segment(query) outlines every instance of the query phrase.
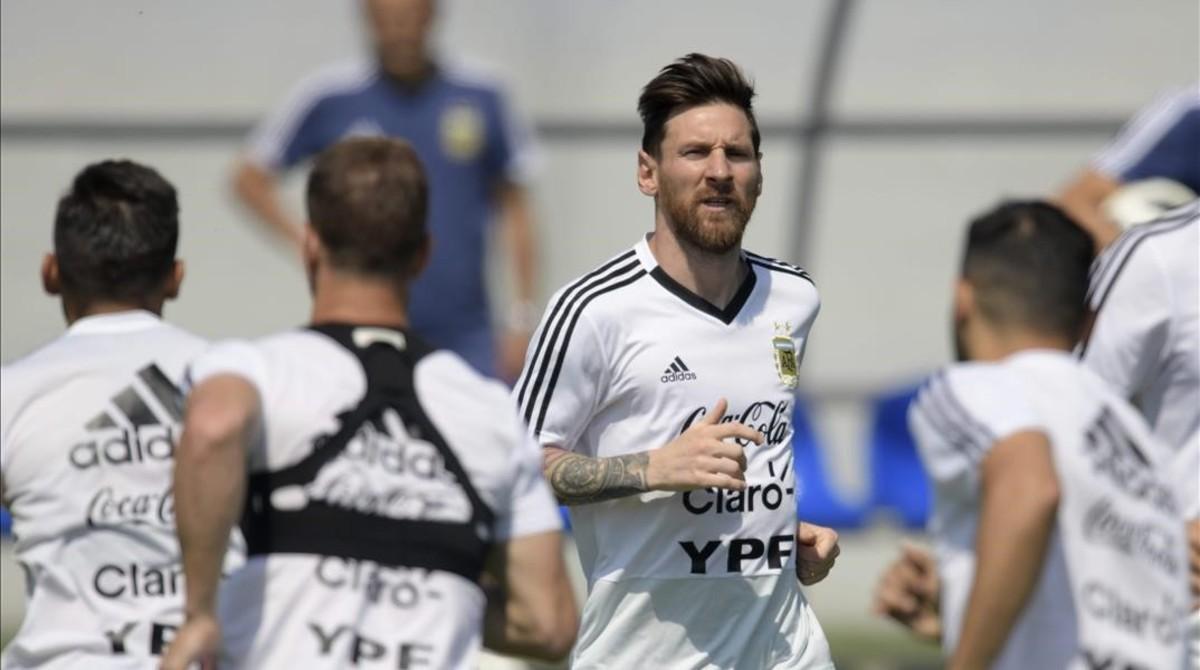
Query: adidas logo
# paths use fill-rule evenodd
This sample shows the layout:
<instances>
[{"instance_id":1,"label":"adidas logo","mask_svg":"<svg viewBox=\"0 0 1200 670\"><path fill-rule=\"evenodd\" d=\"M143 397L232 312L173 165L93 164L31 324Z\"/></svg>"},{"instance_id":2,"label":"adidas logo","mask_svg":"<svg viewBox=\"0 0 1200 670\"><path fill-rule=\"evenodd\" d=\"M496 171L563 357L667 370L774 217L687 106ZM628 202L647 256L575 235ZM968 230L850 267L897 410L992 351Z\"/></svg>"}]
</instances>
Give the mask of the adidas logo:
<instances>
[{"instance_id":1,"label":"adidas logo","mask_svg":"<svg viewBox=\"0 0 1200 670\"><path fill-rule=\"evenodd\" d=\"M689 381L697 379L697 375L689 369L679 356L676 356L660 377L660 382L667 383Z\"/></svg>"},{"instance_id":2,"label":"adidas logo","mask_svg":"<svg viewBox=\"0 0 1200 670\"><path fill-rule=\"evenodd\" d=\"M83 470L103 464L118 465L140 463L148 461L168 461L173 458L177 427L183 416L184 395L154 363L138 371L134 382L124 388L111 398L111 407L102 411L83 426L88 432L120 430L120 434L104 440L89 440L76 445L68 452L72 467Z\"/></svg>"}]
</instances>

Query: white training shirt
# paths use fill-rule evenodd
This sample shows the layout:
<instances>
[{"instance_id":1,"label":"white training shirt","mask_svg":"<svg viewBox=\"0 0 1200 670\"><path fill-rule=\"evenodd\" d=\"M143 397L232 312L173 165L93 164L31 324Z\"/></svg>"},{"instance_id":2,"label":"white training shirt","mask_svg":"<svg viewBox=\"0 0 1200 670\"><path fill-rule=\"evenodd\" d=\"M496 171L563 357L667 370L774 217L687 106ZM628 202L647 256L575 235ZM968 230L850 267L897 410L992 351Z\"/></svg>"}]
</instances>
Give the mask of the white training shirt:
<instances>
[{"instance_id":1,"label":"white training shirt","mask_svg":"<svg viewBox=\"0 0 1200 670\"><path fill-rule=\"evenodd\" d=\"M1189 518L1200 516L1200 201L1194 201L1154 222L1135 227L1112 243L1093 265L1088 300L1096 317L1089 337L1080 349L1082 361L1142 410L1158 439L1177 450L1165 471L1171 473Z\"/></svg>"},{"instance_id":2,"label":"white training shirt","mask_svg":"<svg viewBox=\"0 0 1200 670\"><path fill-rule=\"evenodd\" d=\"M0 470L3 480L4 502L13 515L16 558L26 573L27 605L22 627L4 652L3 668L157 668L159 655L182 620L183 580L175 534L171 476L183 405L179 385L187 361L202 350L206 342L141 310L78 319L63 335L0 372Z\"/></svg>"},{"instance_id":3,"label":"white training shirt","mask_svg":"<svg viewBox=\"0 0 1200 670\"><path fill-rule=\"evenodd\" d=\"M1186 540L1178 501L1155 467L1169 450L1156 442L1139 413L1066 352L1029 349L995 363L956 364L931 379L910 411L910 425L936 494L931 525L942 583L943 646L949 655L958 645L974 574L976 537L981 501L981 463L994 444L1020 431L1040 431L1049 438L1061 493L1056 522L1039 579L1014 626L993 669L1125 667L1177 669L1183 666L1183 621L1188 602Z\"/></svg>"},{"instance_id":4,"label":"white training shirt","mask_svg":"<svg viewBox=\"0 0 1200 670\"><path fill-rule=\"evenodd\" d=\"M572 668L783 668L831 666L825 638L798 585L794 570L796 516L791 442L796 373L819 303L818 293L803 269L747 253L744 257L750 272L726 310L718 309L673 281L657 264L644 238L633 248L557 292L547 309L514 394L528 426L541 445L555 445L592 457L611 457L662 447L703 416L722 396L729 401L726 420L738 420L768 436L765 445L746 444L748 489L741 494L707 489L682 493L654 492L570 508L574 535L589 588Z\"/></svg>"},{"instance_id":5,"label":"white training shirt","mask_svg":"<svg viewBox=\"0 0 1200 670\"><path fill-rule=\"evenodd\" d=\"M272 554L248 557L245 567L222 582L218 605L223 634L222 668L472 668L480 645L485 596L477 584L451 572L379 565L370 561L306 554ZM455 354L439 351L419 357L411 381L420 405L495 516L496 541L561 529L557 508L541 474L540 453L522 431L503 386L478 375ZM311 330L294 330L255 341L223 343L196 361L189 374L192 386L218 374L234 374L250 382L260 395L265 436L250 450L250 472L276 471L300 461L312 452L315 439L337 432L339 414L356 406L366 391L366 376L358 358L331 337ZM443 458L429 442L387 409L380 427L364 425L344 452L325 465L305 491L308 498L339 506L371 507L377 517L466 521L471 507L457 480L419 476L426 470L442 472ZM411 352L419 347L403 333L392 329L346 327L361 347L380 341ZM420 545L422 538L397 535L394 542Z\"/></svg>"}]
</instances>

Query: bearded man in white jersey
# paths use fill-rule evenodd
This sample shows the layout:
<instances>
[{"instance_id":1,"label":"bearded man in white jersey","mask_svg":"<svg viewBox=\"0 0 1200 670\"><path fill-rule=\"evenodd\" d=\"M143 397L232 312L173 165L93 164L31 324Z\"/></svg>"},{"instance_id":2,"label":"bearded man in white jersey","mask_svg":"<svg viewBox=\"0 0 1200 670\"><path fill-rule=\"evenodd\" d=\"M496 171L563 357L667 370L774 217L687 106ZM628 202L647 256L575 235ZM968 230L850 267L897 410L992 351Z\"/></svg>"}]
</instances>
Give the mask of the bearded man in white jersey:
<instances>
[{"instance_id":1,"label":"bearded man in white jersey","mask_svg":"<svg viewBox=\"0 0 1200 670\"><path fill-rule=\"evenodd\" d=\"M831 668L826 639L799 586L824 579L838 553L837 536L832 530L797 522L791 440L798 367L820 302L813 283L801 268L741 250L741 239L762 187L760 139L751 103L754 91L738 67L729 61L693 53L665 67L644 89L638 105L645 129L636 171L640 191L654 199L654 230L631 249L557 292L544 316L514 394L532 433L542 446L545 473L559 499L568 505L589 591L572 660L573 668Z\"/></svg>"},{"instance_id":2,"label":"bearded man in white jersey","mask_svg":"<svg viewBox=\"0 0 1200 670\"><path fill-rule=\"evenodd\" d=\"M314 298L311 326L252 341L219 344L189 367L191 390L175 475L178 526L187 581L186 622L169 651L163 668L178 670L217 656L223 668L473 668L480 642L497 651L553 659L568 653L578 617L561 555L560 518L540 471L540 455L514 414L505 386L478 375L455 353L430 349L408 330L406 287L428 258L426 179L414 150L404 141L381 138L348 139L322 152L308 178L307 201L310 220L303 249ZM239 519L247 544L247 563L218 586L219 561L230 529Z\"/></svg>"},{"instance_id":3,"label":"bearded man in white jersey","mask_svg":"<svg viewBox=\"0 0 1200 670\"><path fill-rule=\"evenodd\" d=\"M203 349L206 342L161 320L164 303L178 294L184 267L175 258L179 229L175 188L151 168L124 160L99 162L82 169L58 204L54 225L54 250L42 262L44 290L60 297L68 328L62 336L2 369L0 376L0 474L4 504L13 514L17 558L26 575L27 608L21 628L4 651L3 668L153 668L182 620L183 585L172 510L171 470L182 411L181 381L186 363Z\"/></svg>"},{"instance_id":4,"label":"bearded man in white jersey","mask_svg":"<svg viewBox=\"0 0 1200 670\"><path fill-rule=\"evenodd\" d=\"M970 227L961 274L953 299L958 363L933 376L910 411L911 428L935 488L934 514L930 521L941 584L942 641L952 668L1179 668L1184 664L1183 619L1187 606L1187 558L1182 506L1159 467L1171 450L1154 438L1143 417L1104 381L1080 364L1071 352L1083 331L1092 243L1088 235L1057 208L1042 202L1009 202L975 220Z\"/></svg>"}]
</instances>

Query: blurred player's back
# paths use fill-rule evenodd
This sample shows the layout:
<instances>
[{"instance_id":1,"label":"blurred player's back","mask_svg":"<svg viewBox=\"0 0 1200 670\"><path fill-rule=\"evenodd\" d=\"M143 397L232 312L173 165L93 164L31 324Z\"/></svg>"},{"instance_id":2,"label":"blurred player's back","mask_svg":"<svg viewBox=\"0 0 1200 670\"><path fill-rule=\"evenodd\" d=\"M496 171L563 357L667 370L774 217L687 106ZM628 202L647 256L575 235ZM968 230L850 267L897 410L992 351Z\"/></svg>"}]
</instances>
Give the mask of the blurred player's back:
<instances>
[{"instance_id":1,"label":"blurred player's back","mask_svg":"<svg viewBox=\"0 0 1200 670\"><path fill-rule=\"evenodd\" d=\"M22 628L5 653L5 668L40 666L70 647L69 657L87 658L88 667L102 667L106 661L121 663L120 656L146 657L159 654L182 619L183 582L175 533L170 481L183 398L176 385L188 360L202 350L205 342L142 311L77 320L63 337L2 370L5 498L12 501L17 558L25 569L29 602Z\"/></svg>"},{"instance_id":2,"label":"blurred player's back","mask_svg":"<svg viewBox=\"0 0 1200 670\"><path fill-rule=\"evenodd\" d=\"M1185 603L1187 567L1179 505L1152 465L1164 453L1135 409L1065 352L1041 351L1020 352L998 363L959 364L933 380L922 395L913 414L913 428L937 490L937 502L930 530L935 536L942 578L943 645L952 651L958 644L974 573L977 525L979 521L978 466L996 439L1018 430L1039 430L1048 436L1062 493L1054 532L1040 577L997 662L996 668L1075 667L1085 659L1144 663L1145 667L1178 667L1182 658L1179 628Z\"/></svg>"}]
</instances>

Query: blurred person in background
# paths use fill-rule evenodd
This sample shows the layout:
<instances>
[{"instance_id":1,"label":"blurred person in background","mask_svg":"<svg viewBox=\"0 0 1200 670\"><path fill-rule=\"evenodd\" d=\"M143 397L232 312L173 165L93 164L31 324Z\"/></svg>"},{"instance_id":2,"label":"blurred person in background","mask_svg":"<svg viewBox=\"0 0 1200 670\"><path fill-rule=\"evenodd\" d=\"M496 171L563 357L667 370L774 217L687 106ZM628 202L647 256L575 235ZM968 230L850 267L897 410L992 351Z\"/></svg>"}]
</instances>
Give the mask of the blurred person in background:
<instances>
[{"instance_id":1,"label":"blurred person in background","mask_svg":"<svg viewBox=\"0 0 1200 670\"><path fill-rule=\"evenodd\" d=\"M1093 240L1059 209L1041 202L1008 202L972 222L954 301L956 348L960 362L934 375L910 410L911 427L936 491L932 522L940 590L941 639L951 668L1111 667L1179 668L1184 662L1183 634L1188 569L1183 510L1161 468L1173 451L1154 438L1144 418L1107 383L1081 365L1072 352L1086 326L1088 277Z\"/></svg>"},{"instance_id":2,"label":"blurred person in background","mask_svg":"<svg viewBox=\"0 0 1200 670\"><path fill-rule=\"evenodd\" d=\"M42 283L47 293L60 297L68 329L57 339L3 368L0 378L0 483L4 505L13 513L16 557L25 572L28 602L21 628L3 654L3 668L153 668L183 619L183 582L172 508L171 471L184 400L179 388L187 362L204 349L205 341L160 319L166 301L177 296L185 269L175 257L179 232L176 189L152 168L124 160L95 163L82 170L59 202L54 224L54 249L42 262Z\"/></svg>"},{"instance_id":3,"label":"blurred person in background","mask_svg":"<svg viewBox=\"0 0 1200 670\"><path fill-rule=\"evenodd\" d=\"M430 43L436 0L363 0L362 6L373 50L371 61L327 68L304 80L278 109L265 119L254 132L234 175L235 191L259 220L298 251L304 227L281 202L276 175L305 161L342 138L354 135L400 137L412 144L430 177L429 223L433 244L429 269L412 284L408 311L414 331L435 345L457 352L481 373L511 382L519 372L537 314L533 301L537 282L536 251L530 198L526 188L535 161L531 132L518 120L496 83L432 55ZM514 295L500 334L494 328L485 277L489 221L499 219L499 236L507 247Z\"/></svg>"},{"instance_id":4,"label":"blurred person in background","mask_svg":"<svg viewBox=\"0 0 1200 670\"><path fill-rule=\"evenodd\" d=\"M1155 219L1162 211L1181 205L1200 194L1200 83L1162 94L1124 125L1120 131L1058 195L1059 204L1094 237L1098 249L1103 249L1120 234L1122 227Z\"/></svg>"},{"instance_id":5,"label":"blurred person in background","mask_svg":"<svg viewBox=\"0 0 1200 670\"><path fill-rule=\"evenodd\" d=\"M569 505L577 546L589 587L573 661L573 668L832 668L826 636L800 587L824 580L840 551L835 531L797 520L791 422L803 352L819 308L818 290L803 269L742 250L741 241L762 188L760 137L752 106L754 90L738 66L728 60L692 53L663 68L645 87L637 105L645 128L637 162L637 186L654 201L653 230L630 249L557 292L545 314L514 395L543 453L544 471L560 501Z\"/></svg>"},{"instance_id":6,"label":"blurred person in background","mask_svg":"<svg viewBox=\"0 0 1200 670\"><path fill-rule=\"evenodd\" d=\"M176 509L187 587L186 622L171 645L163 667L178 670L215 656L233 668L336 668L372 664L390 667L472 668L481 642L496 651L552 660L566 655L574 639L578 613L563 565L559 512L540 471L540 453L524 433L504 386L481 376L454 353L432 349L408 327L407 287L429 259L426 180L415 151L401 139L355 138L337 143L320 154L308 179L308 218L302 254L313 293L312 325L253 341L218 344L189 367L190 393L175 475ZM249 559L218 588L219 564L228 533L240 517Z\"/></svg>"},{"instance_id":7,"label":"blurred person in background","mask_svg":"<svg viewBox=\"0 0 1200 670\"><path fill-rule=\"evenodd\" d=\"M1189 643L1193 663L1200 659L1200 400L1200 261L1200 200L1164 214L1160 220L1135 227L1114 241L1091 267L1088 300L1093 323L1077 351L1083 365L1096 373L1144 414L1157 439L1171 450L1159 469L1170 484L1188 522L1190 576L1193 597ZM875 612L893 618L924 639L938 640L941 629L938 608L940 593L932 554L917 546L908 546L883 574L875 595Z\"/></svg>"}]
</instances>

